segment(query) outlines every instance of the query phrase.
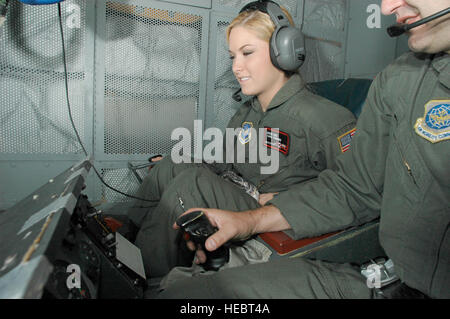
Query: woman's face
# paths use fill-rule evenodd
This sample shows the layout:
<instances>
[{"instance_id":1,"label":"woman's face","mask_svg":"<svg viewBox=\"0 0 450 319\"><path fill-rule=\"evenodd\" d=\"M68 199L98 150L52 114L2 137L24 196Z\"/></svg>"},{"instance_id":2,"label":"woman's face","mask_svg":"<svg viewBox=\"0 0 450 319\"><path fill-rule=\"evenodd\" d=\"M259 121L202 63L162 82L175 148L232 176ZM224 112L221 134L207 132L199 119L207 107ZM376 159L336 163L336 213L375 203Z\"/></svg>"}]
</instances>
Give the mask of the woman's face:
<instances>
[{"instance_id":1,"label":"woman's face","mask_svg":"<svg viewBox=\"0 0 450 319\"><path fill-rule=\"evenodd\" d=\"M231 31L229 37L229 53L232 60L232 70L241 87L242 91L246 95L257 96L263 108L266 108L274 96L287 80L284 72L276 68L271 62L269 50L269 43L257 37L255 33L247 28L242 26L236 26Z\"/></svg>"}]
</instances>

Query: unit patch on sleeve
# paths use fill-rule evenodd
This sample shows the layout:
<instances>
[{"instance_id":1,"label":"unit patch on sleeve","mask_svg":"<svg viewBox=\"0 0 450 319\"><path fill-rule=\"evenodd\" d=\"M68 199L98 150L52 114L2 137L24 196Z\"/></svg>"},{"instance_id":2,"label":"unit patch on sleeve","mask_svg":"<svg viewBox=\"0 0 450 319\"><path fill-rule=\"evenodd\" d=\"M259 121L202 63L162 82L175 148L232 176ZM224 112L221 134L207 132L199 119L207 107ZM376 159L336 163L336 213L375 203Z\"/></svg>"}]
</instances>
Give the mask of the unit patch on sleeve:
<instances>
[{"instance_id":1,"label":"unit patch on sleeve","mask_svg":"<svg viewBox=\"0 0 450 319\"><path fill-rule=\"evenodd\" d=\"M264 137L264 146L268 147L269 148L277 150L282 153L286 155L288 154L289 150L289 141L290 139L288 134L282 131L268 127L265 127L264 132L265 136Z\"/></svg>"},{"instance_id":2,"label":"unit patch on sleeve","mask_svg":"<svg viewBox=\"0 0 450 319\"><path fill-rule=\"evenodd\" d=\"M425 106L424 117L418 118L414 126L415 131L418 135L432 143L436 143L445 140L450 139L450 100L430 100Z\"/></svg>"},{"instance_id":3,"label":"unit patch on sleeve","mask_svg":"<svg viewBox=\"0 0 450 319\"><path fill-rule=\"evenodd\" d=\"M341 149L342 153L346 152L350 147L350 144L353 137L356 131L356 128L353 129L345 133L337 138Z\"/></svg>"}]
</instances>

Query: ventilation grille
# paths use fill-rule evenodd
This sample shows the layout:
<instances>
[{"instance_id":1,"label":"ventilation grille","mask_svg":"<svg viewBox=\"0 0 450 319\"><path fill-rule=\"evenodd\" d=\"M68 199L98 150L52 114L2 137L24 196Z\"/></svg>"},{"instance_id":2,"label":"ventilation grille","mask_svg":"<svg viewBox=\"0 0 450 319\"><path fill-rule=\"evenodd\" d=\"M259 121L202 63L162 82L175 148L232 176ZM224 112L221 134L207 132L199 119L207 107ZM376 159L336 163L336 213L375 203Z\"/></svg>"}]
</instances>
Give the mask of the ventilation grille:
<instances>
[{"instance_id":1,"label":"ventilation grille","mask_svg":"<svg viewBox=\"0 0 450 319\"><path fill-rule=\"evenodd\" d=\"M193 121L197 118L199 95L202 17L188 13L107 2L106 7L105 85L104 96L104 153L109 154L143 154L168 153L176 141L171 141L170 136L174 128L185 127L192 130Z\"/></svg>"}]
</instances>

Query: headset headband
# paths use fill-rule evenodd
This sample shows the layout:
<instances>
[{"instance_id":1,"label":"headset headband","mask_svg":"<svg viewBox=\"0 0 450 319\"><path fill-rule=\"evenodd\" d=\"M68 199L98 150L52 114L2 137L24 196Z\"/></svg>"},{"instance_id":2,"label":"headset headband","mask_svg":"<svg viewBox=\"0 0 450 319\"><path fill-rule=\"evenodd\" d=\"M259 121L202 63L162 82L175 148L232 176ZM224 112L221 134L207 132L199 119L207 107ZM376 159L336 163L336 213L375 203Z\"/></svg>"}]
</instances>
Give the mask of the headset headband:
<instances>
[{"instance_id":1,"label":"headset headband","mask_svg":"<svg viewBox=\"0 0 450 319\"><path fill-rule=\"evenodd\" d=\"M241 9L239 13L241 13L244 11L256 11L254 10L265 12L263 13L267 13L267 6L266 8L267 2L274 2L269 0L265 1L260 0L258 1L250 2Z\"/></svg>"},{"instance_id":2,"label":"headset headband","mask_svg":"<svg viewBox=\"0 0 450 319\"><path fill-rule=\"evenodd\" d=\"M239 13L246 11L260 11L269 15L274 23L278 26L282 27L283 26L289 26L290 24L288 19L278 4L273 1L268 0L264 1L265 0L261 0L257 1L251 2L245 6L241 9Z\"/></svg>"}]
</instances>

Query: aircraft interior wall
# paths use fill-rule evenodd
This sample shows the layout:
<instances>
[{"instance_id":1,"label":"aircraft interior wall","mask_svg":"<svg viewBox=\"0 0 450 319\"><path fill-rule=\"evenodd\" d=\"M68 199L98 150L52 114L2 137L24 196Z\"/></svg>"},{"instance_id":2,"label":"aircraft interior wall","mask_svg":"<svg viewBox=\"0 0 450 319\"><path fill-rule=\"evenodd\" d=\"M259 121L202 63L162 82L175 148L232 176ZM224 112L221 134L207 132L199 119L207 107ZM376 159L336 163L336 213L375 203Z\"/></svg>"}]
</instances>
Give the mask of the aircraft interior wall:
<instances>
[{"instance_id":1,"label":"aircraft interior wall","mask_svg":"<svg viewBox=\"0 0 450 319\"><path fill-rule=\"evenodd\" d=\"M194 131L194 120L201 120L202 128L216 127L222 130L239 105L231 96L239 87L231 71L225 36L226 26L249 0L189 0L183 1L123 0L107 1L67 0L62 3L62 16L71 114L83 144L93 163L108 184L132 195L140 183L128 166L146 163L149 157L158 154L169 154L176 141L171 139L171 133L175 128L184 127ZM0 210L6 209L70 166L86 157L78 142L70 121L64 76L63 51L56 5L30 6L12 0L0 35ZM293 15L297 25L301 26L306 36L306 61L299 71L307 82L337 79L360 78L371 79L389 63L406 50L405 38L393 39L386 36L386 27L394 22L392 17L381 16L378 0L279 0ZM130 199L105 187L91 170L85 191L92 202L119 203ZM140 176L145 175L146 169L137 170Z\"/></svg>"}]
</instances>

